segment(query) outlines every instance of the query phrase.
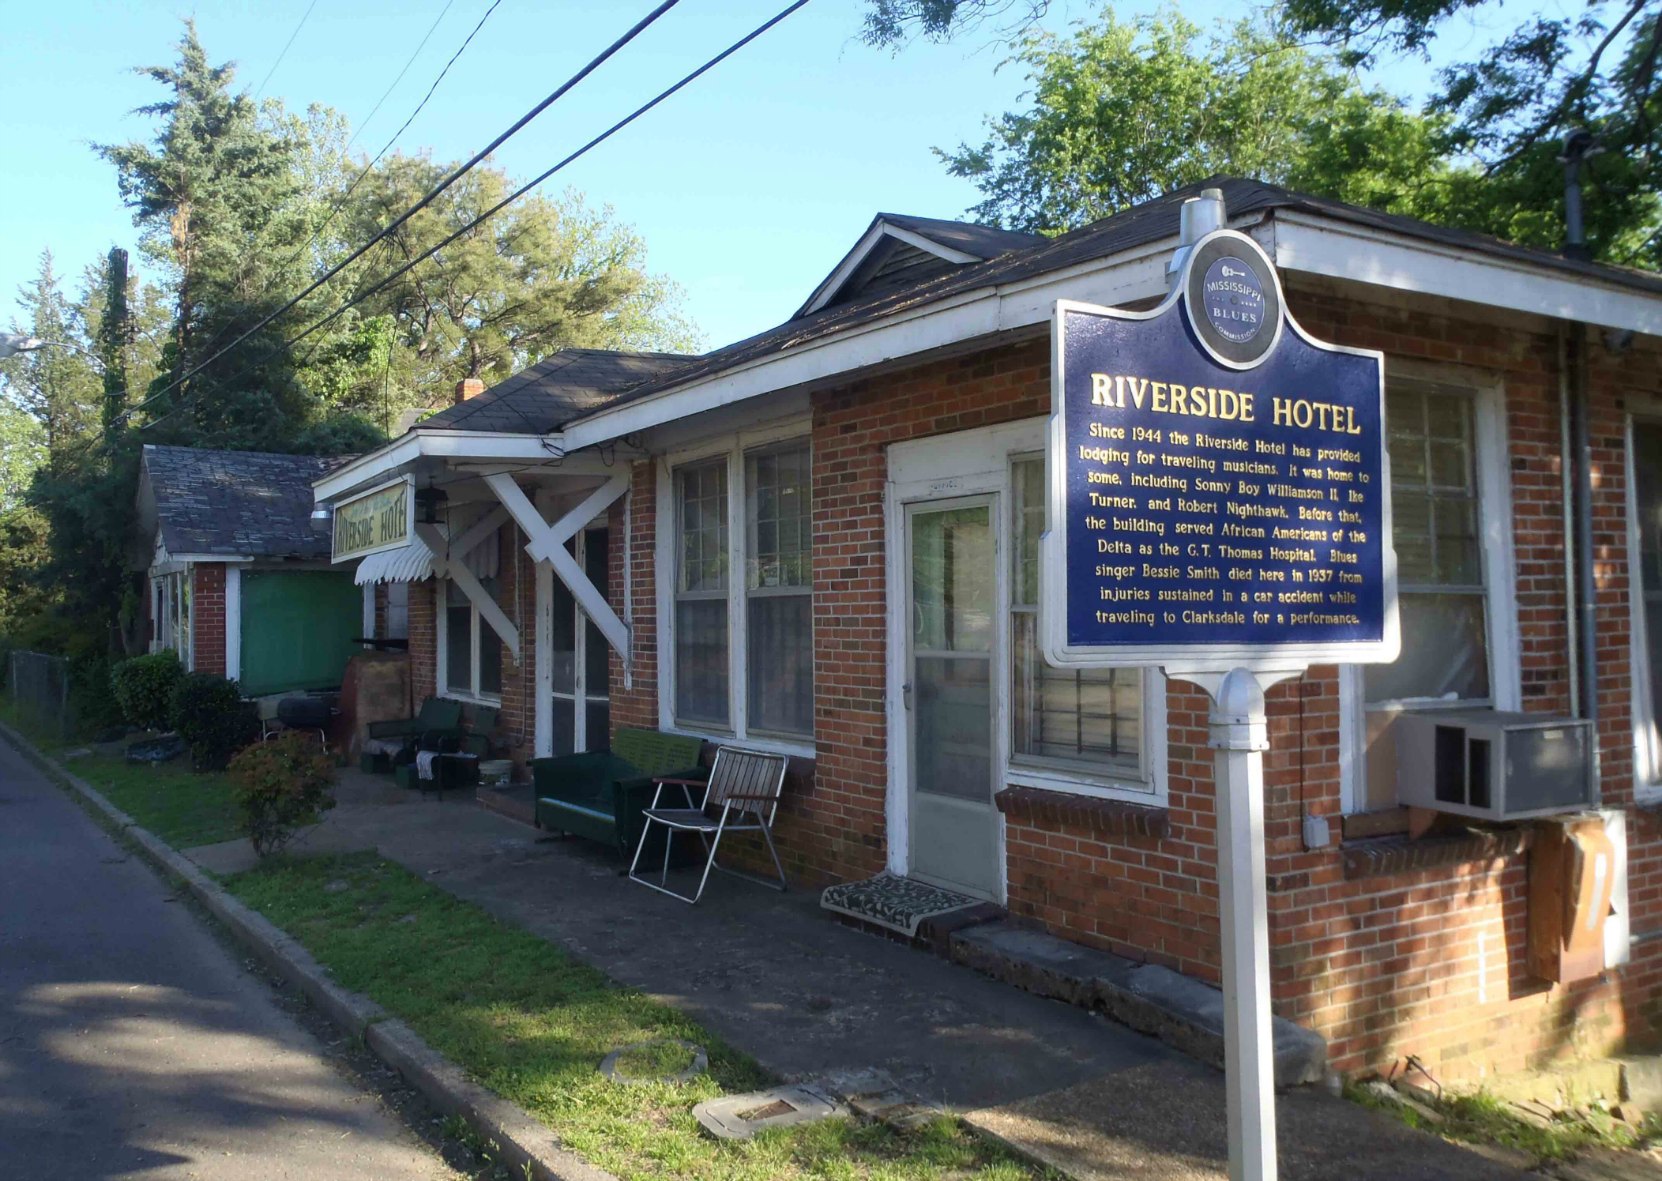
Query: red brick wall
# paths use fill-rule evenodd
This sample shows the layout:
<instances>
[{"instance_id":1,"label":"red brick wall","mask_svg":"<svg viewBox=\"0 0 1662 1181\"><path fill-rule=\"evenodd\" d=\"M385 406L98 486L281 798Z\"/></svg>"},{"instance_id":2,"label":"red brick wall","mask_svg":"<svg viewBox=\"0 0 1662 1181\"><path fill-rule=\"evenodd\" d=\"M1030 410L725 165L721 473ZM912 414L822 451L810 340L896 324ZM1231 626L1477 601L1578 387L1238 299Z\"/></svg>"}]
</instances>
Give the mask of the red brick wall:
<instances>
[{"instance_id":1,"label":"red brick wall","mask_svg":"<svg viewBox=\"0 0 1662 1181\"><path fill-rule=\"evenodd\" d=\"M416 709L426 699L436 694L436 597L437 580L429 579L410 583L408 602L411 694Z\"/></svg>"},{"instance_id":2,"label":"red brick wall","mask_svg":"<svg viewBox=\"0 0 1662 1181\"><path fill-rule=\"evenodd\" d=\"M191 605L192 659L194 670L223 676L226 671L226 634L225 565L221 563L193 563L192 568L192 601Z\"/></svg>"},{"instance_id":3,"label":"red brick wall","mask_svg":"<svg viewBox=\"0 0 1662 1181\"><path fill-rule=\"evenodd\" d=\"M524 551L525 538L515 524L507 523L499 531L499 564L496 600L520 632L520 657L517 663L505 646L502 669L501 708L498 737L521 770L528 759L534 757L535 715L535 586L534 563Z\"/></svg>"},{"instance_id":4,"label":"red brick wall","mask_svg":"<svg viewBox=\"0 0 1662 1181\"><path fill-rule=\"evenodd\" d=\"M612 505L608 517L610 543L609 566L610 601L631 632L632 675L628 689L625 685L625 665L615 650L610 657L610 719L614 732L618 727L659 728L657 684L658 670L655 554L656 536L655 503L655 465L650 461L633 464L630 494ZM626 569L628 574L628 599L625 603Z\"/></svg>"}]
</instances>

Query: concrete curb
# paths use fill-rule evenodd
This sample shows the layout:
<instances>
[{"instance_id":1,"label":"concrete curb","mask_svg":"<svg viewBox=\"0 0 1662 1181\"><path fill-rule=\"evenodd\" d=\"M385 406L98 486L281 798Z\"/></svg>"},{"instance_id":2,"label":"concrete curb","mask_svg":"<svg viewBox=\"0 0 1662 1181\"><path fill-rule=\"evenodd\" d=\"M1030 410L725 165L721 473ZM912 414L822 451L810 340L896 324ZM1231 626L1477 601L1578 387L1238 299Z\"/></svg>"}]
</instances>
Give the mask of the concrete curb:
<instances>
[{"instance_id":1,"label":"concrete curb","mask_svg":"<svg viewBox=\"0 0 1662 1181\"><path fill-rule=\"evenodd\" d=\"M241 903L195 865L5 723L0 723L0 736L110 820L157 867L184 884L195 898L269 969L299 991L334 1023L359 1040L421 1093L438 1112L463 1118L510 1168L537 1181L618 1181L615 1177L560 1147L553 1133L524 1110L473 1082L465 1072L367 997L340 987L304 947L261 915Z\"/></svg>"}]
</instances>

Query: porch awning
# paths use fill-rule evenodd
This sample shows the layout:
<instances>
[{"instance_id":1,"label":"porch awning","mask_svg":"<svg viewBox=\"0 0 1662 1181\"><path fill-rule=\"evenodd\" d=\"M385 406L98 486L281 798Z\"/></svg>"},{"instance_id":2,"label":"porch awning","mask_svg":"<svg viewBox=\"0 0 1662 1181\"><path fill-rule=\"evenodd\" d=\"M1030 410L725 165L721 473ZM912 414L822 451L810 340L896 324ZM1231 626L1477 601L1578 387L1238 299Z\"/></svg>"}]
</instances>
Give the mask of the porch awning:
<instances>
[{"instance_id":1,"label":"porch awning","mask_svg":"<svg viewBox=\"0 0 1662 1181\"><path fill-rule=\"evenodd\" d=\"M417 540L404 546L379 552L363 558L356 569L354 580L357 585L366 585L422 581L433 576L433 555L426 545Z\"/></svg>"},{"instance_id":2,"label":"porch awning","mask_svg":"<svg viewBox=\"0 0 1662 1181\"><path fill-rule=\"evenodd\" d=\"M433 576L434 552L418 537L404 546L370 555L362 559L355 573L354 580L357 585L423 581ZM498 576L500 561L500 548L498 536L492 531L471 548L461 561L479 579ZM486 514L479 513L475 520Z\"/></svg>"}]
</instances>

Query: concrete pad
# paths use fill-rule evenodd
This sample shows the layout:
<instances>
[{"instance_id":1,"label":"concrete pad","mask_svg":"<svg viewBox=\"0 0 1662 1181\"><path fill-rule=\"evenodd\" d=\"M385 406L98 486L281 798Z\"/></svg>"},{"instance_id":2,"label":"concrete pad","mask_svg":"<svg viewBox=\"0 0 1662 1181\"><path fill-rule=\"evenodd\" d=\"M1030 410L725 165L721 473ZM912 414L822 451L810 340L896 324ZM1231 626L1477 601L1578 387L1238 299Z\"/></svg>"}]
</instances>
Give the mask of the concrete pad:
<instances>
[{"instance_id":1,"label":"concrete pad","mask_svg":"<svg viewBox=\"0 0 1662 1181\"><path fill-rule=\"evenodd\" d=\"M1082 1181L1227 1181L1227 1158L1222 1077L1198 1064L1185 1061L1179 1069L1150 1065L1016 1103L965 1113L969 1123ZM1315 1091L1302 1090L1278 1097L1278 1149L1283 1181L1523 1181L1532 1174L1488 1160L1375 1113Z\"/></svg>"},{"instance_id":2,"label":"concrete pad","mask_svg":"<svg viewBox=\"0 0 1662 1181\"><path fill-rule=\"evenodd\" d=\"M712 1136L725 1140L747 1140L765 1129L786 1128L830 1118L841 1113L840 1105L807 1086L781 1086L757 1092L721 1097L699 1103L693 1109L693 1115Z\"/></svg>"}]
</instances>

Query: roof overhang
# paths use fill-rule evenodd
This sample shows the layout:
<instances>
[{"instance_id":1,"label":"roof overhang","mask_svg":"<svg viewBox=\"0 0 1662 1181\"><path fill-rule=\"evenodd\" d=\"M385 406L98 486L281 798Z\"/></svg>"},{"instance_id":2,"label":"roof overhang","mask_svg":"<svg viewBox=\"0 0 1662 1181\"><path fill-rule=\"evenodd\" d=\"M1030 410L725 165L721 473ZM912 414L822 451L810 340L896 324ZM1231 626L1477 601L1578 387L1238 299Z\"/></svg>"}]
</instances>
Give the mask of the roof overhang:
<instances>
[{"instance_id":1,"label":"roof overhang","mask_svg":"<svg viewBox=\"0 0 1662 1181\"><path fill-rule=\"evenodd\" d=\"M569 446L560 434L534 435L416 428L382 447L347 462L313 483L314 499L321 504L330 504L377 483L406 474L439 468L472 472L486 470L492 465L507 465L519 468L548 464L551 473L563 476L588 476L609 474L618 456L568 455Z\"/></svg>"},{"instance_id":2,"label":"roof overhang","mask_svg":"<svg viewBox=\"0 0 1662 1181\"><path fill-rule=\"evenodd\" d=\"M1495 255L1460 249L1456 246L1292 210L1276 211L1265 247L1280 268L1396 290L1478 303L1490 307L1608 328L1662 336L1662 293L1650 293L1616 282Z\"/></svg>"},{"instance_id":3,"label":"roof overhang","mask_svg":"<svg viewBox=\"0 0 1662 1181\"><path fill-rule=\"evenodd\" d=\"M606 407L566 425L561 439L571 452L771 392L847 380L855 371L904 362L978 338L1045 329L1057 298L1115 306L1163 296L1168 286L1166 264L1178 243L1176 235L1060 271L956 295L639 398ZM1279 209L1230 220L1230 225L1253 235L1283 270L1322 276L1395 291L1443 297L1482 306L1662 336L1662 293L1651 293L1616 282L1306 213Z\"/></svg>"}]
</instances>

